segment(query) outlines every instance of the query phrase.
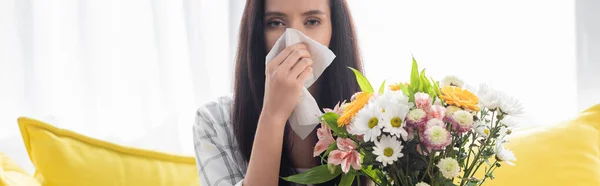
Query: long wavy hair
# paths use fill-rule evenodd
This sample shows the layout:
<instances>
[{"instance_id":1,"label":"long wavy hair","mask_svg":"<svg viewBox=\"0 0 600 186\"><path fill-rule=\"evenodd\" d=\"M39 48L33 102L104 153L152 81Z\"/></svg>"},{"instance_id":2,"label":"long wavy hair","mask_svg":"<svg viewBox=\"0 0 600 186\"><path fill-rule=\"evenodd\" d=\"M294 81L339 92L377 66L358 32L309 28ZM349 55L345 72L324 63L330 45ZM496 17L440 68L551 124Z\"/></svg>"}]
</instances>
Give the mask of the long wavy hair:
<instances>
[{"instance_id":1,"label":"long wavy hair","mask_svg":"<svg viewBox=\"0 0 600 186\"><path fill-rule=\"evenodd\" d=\"M264 32L264 18L265 0L247 0L241 22L239 33L239 41L236 60L234 94L234 102L232 114L233 131L241 154L245 161L249 161L259 118L262 109L265 85L265 65L264 61L267 53ZM338 101L347 100L359 89L353 73L346 67L351 67L361 70L362 68L353 21L347 3L343 0L330 0L332 28L332 34L329 47L337 56L330 66L324 71L319 80L319 93L316 97L320 108L332 108ZM280 177L292 175L296 172L292 167L288 152L290 145L288 136L290 128L286 127L281 158ZM280 179L280 185L290 185L290 183ZM321 185L332 185L339 178Z\"/></svg>"}]
</instances>

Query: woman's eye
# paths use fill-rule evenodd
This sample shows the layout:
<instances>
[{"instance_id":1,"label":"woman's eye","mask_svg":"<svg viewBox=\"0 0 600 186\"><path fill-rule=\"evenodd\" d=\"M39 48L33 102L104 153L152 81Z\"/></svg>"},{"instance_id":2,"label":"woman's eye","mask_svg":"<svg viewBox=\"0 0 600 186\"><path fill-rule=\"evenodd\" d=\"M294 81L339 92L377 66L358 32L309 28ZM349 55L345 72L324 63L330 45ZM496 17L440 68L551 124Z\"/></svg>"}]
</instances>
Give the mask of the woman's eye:
<instances>
[{"instance_id":1,"label":"woman's eye","mask_svg":"<svg viewBox=\"0 0 600 186\"><path fill-rule=\"evenodd\" d=\"M320 20L316 19L310 19L306 21L306 24L309 25L316 25L320 24Z\"/></svg>"},{"instance_id":2,"label":"woman's eye","mask_svg":"<svg viewBox=\"0 0 600 186\"><path fill-rule=\"evenodd\" d=\"M279 27L284 25L284 23L280 21L272 21L268 23L268 26L271 27Z\"/></svg>"}]
</instances>

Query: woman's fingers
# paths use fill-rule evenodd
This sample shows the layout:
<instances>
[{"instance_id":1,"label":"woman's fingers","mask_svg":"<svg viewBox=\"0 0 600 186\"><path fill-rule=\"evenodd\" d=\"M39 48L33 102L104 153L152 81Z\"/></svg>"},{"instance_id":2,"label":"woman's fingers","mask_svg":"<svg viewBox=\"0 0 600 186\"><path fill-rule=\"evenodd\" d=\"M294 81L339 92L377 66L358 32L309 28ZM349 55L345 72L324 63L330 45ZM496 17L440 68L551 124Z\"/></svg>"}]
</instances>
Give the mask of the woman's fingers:
<instances>
[{"instance_id":1,"label":"woman's fingers","mask_svg":"<svg viewBox=\"0 0 600 186\"><path fill-rule=\"evenodd\" d=\"M273 71L281 65L294 51L299 50L306 50L307 48L306 44L302 43L297 43L299 44L296 44L289 46L282 51L274 58L267 64L267 70L272 71Z\"/></svg>"},{"instance_id":2,"label":"woman's fingers","mask_svg":"<svg viewBox=\"0 0 600 186\"><path fill-rule=\"evenodd\" d=\"M290 72L290 76L297 77L299 77L302 72L308 67L310 67L313 63L312 59L310 58L301 58L292 68Z\"/></svg>"},{"instance_id":3,"label":"woman's fingers","mask_svg":"<svg viewBox=\"0 0 600 186\"><path fill-rule=\"evenodd\" d=\"M291 70L296 64L298 62L303 58L310 58L311 56L307 49L296 49L290 54L278 68L278 69L285 70Z\"/></svg>"},{"instance_id":4,"label":"woman's fingers","mask_svg":"<svg viewBox=\"0 0 600 186\"><path fill-rule=\"evenodd\" d=\"M313 76L313 71L312 67L309 66L307 67L302 71L298 77L298 81L299 80L301 84L305 84L304 83L308 78Z\"/></svg>"}]
</instances>

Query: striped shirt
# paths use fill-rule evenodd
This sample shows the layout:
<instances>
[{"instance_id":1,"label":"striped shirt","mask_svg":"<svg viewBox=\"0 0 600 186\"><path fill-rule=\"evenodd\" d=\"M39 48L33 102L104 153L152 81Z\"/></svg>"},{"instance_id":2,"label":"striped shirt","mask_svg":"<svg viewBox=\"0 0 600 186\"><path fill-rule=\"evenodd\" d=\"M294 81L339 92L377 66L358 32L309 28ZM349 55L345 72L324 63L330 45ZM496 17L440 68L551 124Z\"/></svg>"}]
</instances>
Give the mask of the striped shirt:
<instances>
[{"instance_id":1,"label":"striped shirt","mask_svg":"<svg viewBox=\"0 0 600 186\"><path fill-rule=\"evenodd\" d=\"M247 162L244 161L238 149L230 119L230 112L233 105L233 101L231 96L227 96L208 103L198 110L196 114L196 121L193 127L193 134L197 165L200 177L201 186L233 186L231 185L241 186L247 167Z\"/></svg>"},{"instance_id":2,"label":"striped shirt","mask_svg":"<svg viewBox=\"0 0 600 186\"><path fill-rule=\"evenodd\" d=\"M230 114L233 104L232 96L227 96L208 103L197 111L196 116L196 121L193 127L193 134L197 165L200 177L201 186L241 186L247 170L248 163L243 159L236 142L231 121ZM297 169L298 172L303 172L303 169Z\"/></svg>"}]
</instances>

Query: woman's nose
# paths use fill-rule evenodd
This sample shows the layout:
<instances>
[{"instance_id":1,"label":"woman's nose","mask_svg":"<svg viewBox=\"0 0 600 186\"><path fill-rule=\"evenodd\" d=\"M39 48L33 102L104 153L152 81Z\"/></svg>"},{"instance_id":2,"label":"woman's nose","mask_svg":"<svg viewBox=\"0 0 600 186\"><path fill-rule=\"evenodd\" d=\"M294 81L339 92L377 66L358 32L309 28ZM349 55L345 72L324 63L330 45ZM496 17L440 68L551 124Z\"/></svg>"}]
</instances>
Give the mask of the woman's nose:
<instances>
[{"instance_id":1,"label":"woman's nose","mask_svg":"<svg viewBox=\"0 0 600 186\"><path fill-rule=\"evenodd\" d=\"M296 22L292 23L289 27L288 25L288 28L292 28L298 30L304 34L306 34L305 31L304 25L300 22Z\"/></svg>"}]
</instances>

